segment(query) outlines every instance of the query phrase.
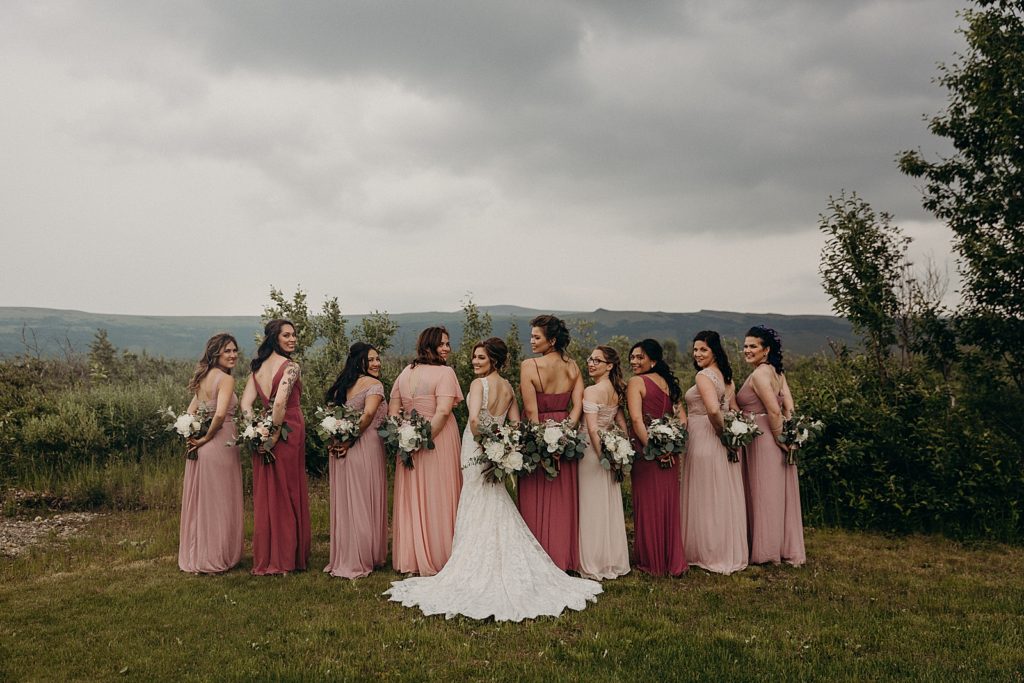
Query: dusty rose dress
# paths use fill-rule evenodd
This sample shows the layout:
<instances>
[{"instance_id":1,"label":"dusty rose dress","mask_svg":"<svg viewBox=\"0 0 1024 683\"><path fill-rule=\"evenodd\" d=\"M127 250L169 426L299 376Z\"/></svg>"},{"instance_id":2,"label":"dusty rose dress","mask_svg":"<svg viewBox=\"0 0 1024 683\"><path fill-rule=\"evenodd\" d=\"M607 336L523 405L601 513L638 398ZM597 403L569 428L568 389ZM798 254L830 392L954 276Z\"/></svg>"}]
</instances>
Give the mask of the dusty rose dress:
<instances>
[{"instance_id":1,"label":"dusty rose dress","mask_svg":"<svg viewBox=\"0 0 1024 683\"><path fill-rule=\"evenodd\" d=\"M558 477L550 481L541 469L521 479L518 485L518 508L525 522L555 564L562 570L577 570L579 566L578 530L578 484L577 480L578 462L560 462ZM537 391L538 415L540 423L547 420L562 421L568 417L571 392L558 394L547 394Z\"/></svg>"},{"instance_id":2,"label":"dusty rose dress","mask_svg":"<svg viewBox=\"0 0 1024 683\"><path fill-rule=\"evenodd\" d=\"M233 419L237 408L237 398L232 394L224 424L212 439L198 450L197 459L186 459L181 511L178 562L181 571L196 573L213 573L227 571L241 560L244 534L242 472L238 446L225 446L228 441L235 440L236 431ZM216 400L204 402L211 415L216 409Z\"/></svg>"},{"instance_id":3,"label":"dusty rose dress","mask_svg":"<svg viewBox=\"0 0 1024 683\"><path fill-rule=\"evenodd\" d=\"M387 481L383 443L377 431L387 412L387 401L381 401L372 420L343 458L330 457L329 467L330 489L330 560L324 571L334 576L352 579L363 577L384 564L387 556ZM385 396L381 383L375 383L352 397L345 404L351 408L362 411L369 395Z\"/></svg>"},{"instance_id":4,"label":"dusty rose dress","mask_svg":"<svg viewBox=\"0 0 1024 683\"><path fill-rule=\"evenodd\" d=\"M615 480L613 474L602 467L598 448L590 444L578 466L579 506L579 570L582 577L599 580L612 579L627 574L630 570L628 550L620 483ZM598 430L605 430L612 426L618 409L617 405L604 406L584 400L583 413L597 413Z\"/></svg>"},{"instance_id":5,"label":"dusty rose dress","mask_svg":"<svg viewBox=\"0 0 1024 683\"><path fill-rule=\"evenodd\" d=\"M649 574L679 576L689 569L683 550L679 510L679 462L672 468L662 469L658 462L645 460L643 456L643 447L635 437L632 443L637 454L631 473L632 478L635 540L634 544L637 569ZM645 425L672 412L670 396L648 377L642 375L646 391L642 404Z\"/></svg>"},{"instance_id":6,"label":"dusty rose dress","mask_svg":"<svg viewBox=\"0 0 1024 683\"><path fill-rule=\"evenodd\" d=\"M750 562L755 563L777 563L784 562L797 566L806 562L797 466L787 465L780 449L774 444L765 408L748 380L736 395L737 404L742 411L754 414L762 433L745 450L743 462L750 544ZM781 407L781 394L778 398Z\"/></svg>"},{"instance_id":7,"label":"dusty rose dress","mask_svg":"<svg viewBox=\"0 0 1024 683\"><path fill-rule=\"evenodd\" d=\"M451 554L459 499L462 485L460 457L461 444L455 419L452 415L438 434L434 435L435 449L413 453L414 468L410 469L399 463L395 469L392 565L397 572L433 576L444 566ZM428 419L434 416L438 397L452 397L456 405L464 399L453 369L447 366L419 365L406 367L395 382L391 395L391 402L398 401L401 408L407 412L414 409Z\"/></svg>"},{"instance_id":8,"label":"dusty rose dress","mask_svg":"<svg viewBox=\"0 0 1024 683\"><path fill-rule=\"evenodd\" d=\"M311 540L307 479L305 469L305 423L300 407L301 382L296 382L286 405L285 422L291 429L286 440L280 438L274 449L275 463L265 464L261 454L253 455L253 502L254 516L252 573L256 575L277 574L307 569ZM256 389L265 409L270 410L287 363L283 363L273 378L270 397L265 396L257 383Z\"/></svg>"},{"instance_id":9,"label":"dusty rose dress","mask_svg":"<svg viewBox=\"0 0 1024 683\"><path fill-rule=\"evenodd\" d=\"M741 464L728 461L727 450L714 430L698 388L694 384L684 395L687 407L689 435L683 473L681 496L681 515L685 553L689 563L712 572L728 574L744 569L748 563L746 513ZM718 376L708 369L699 371L713 381L720 401L724 403L725 391Z\"/></svg>"}]
</instances>

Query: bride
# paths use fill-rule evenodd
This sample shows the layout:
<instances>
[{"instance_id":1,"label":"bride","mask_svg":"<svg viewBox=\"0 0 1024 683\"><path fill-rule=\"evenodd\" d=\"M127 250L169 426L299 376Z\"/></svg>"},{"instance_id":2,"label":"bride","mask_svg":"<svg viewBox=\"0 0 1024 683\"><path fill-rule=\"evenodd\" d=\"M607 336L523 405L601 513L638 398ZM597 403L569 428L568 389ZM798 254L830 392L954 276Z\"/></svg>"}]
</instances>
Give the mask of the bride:
<instances>
[{"instance_id":1,"label":"bride","mask_svg":"<svg viewBox=\"0 0 1024 683\"><path fill-rule=\"evenodd\" d=\"M480 620L492 617L497 621L519 621L544 615L557 616L566 608L581 610L603 590L598 582L569 576L555 565L526 525L503 485L488 483L481 474L482 465L469 463L482 452L473 437L489 422L519 421L519 411L511 385L498 374L508 356L507 346L500 338L491 338L477 344L472 353L472 365L476 379L471 383L468 400L469 420L462 441L463 486L459 502L452 553L442 570L434 576L410 578L395 582L384 594L408 607L418 606L426 615L443 614L449 619L457 614Z\"/></svg>"}]
</instances>

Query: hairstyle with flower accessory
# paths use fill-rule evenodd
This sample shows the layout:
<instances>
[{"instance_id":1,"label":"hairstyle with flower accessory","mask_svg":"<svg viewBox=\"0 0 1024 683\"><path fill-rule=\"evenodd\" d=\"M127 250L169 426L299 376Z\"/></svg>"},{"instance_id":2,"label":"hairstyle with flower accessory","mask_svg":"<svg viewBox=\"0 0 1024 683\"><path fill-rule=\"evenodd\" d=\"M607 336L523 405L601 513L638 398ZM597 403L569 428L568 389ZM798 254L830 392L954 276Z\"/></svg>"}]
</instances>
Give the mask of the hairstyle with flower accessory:
<instances>
[{"instance_id":1,"label":"hairstyle with flower accessory","mask_svg":"<svg viewBox=\"0 0 1024 683\"><path fill-rule=\"evenodd\" d=\"M758 338L763 346L768 349L767 362L772 365L779 374L784 374L782 346L781 340L777 332L773 329L763 325L755 325L746 332L746 336Z\"/></svg>"},{"instance_id":2,"label":"hairstyle with flower accessory","mask_svg":"<svg viewBox=\"0 0 1024 683\"><path fill-rule=\"evenodd\" d=\"M718 332L710 330L705 330L697 333L693 338L693 342L702 341L706 344L712 352L716 363L723 376L726 386L732 382L733 375L728 357L722 345L720 336ZM694 359L694 368L699 371L701 369L698 363Z\"/></svg>"},{"instance_id":3,"label":"hairstyle with flower accessory","mask_svg":"<svg viewBox=\"0 0 1024 683\"><path fill-rule=\"evenodd\" d=\"M279 341L279 336L284 326L291 326L295 331L295 325L290 320L284 319L275 319L268 322L264 329L264 338L257 351L256 357L250 363L251 372L256 373L264 362L275 352L286 358L290 358L290 353L284 351L281 347Z\"/></svg>"},{"instance_id":4,"label":"hairstyle with flower accessory","mask_svg":"<svg viewBox=\"0 0 1024 683\"><path fill-rule=\"evenodd\" d=\"M234 343L237 351L238 344L235 338L229 333L217 333L207 341L203 356L197 363L193 375L188 384L189 391L193 393L197 392L201 381L217 364L217 360L228 343Z\"/></svg>"},{"instance_id":5,"label":"hairstyle with flower accessory","mask_svg":"<svg viewBox=\"0 0 1024 683\"><path fill-rule=\"evenodd\" d=\"M379 351L372 345L362 342L355 342L350 347L344 368L339 374L335 381L325 394L325 400L336 405L343 405L347 399L347 392L361 376L371 376L369 372L369 351Z\"/></svg>"},{"instance_id":6,"label":"hairstyle with flower accessory","mask_svg":"<svg viewBox=\"0 0 1024 683\"><path fill-rule=\"evenodd\" d=\"M682 391L677 378L663 358L664 354L661 344L652 338L648 338L635 343L630 349L630 356L636 348L641 348L645 354L653 363L652 367L646 374L653 372L661 376L668 384L670 401L675 404L682 399Z\"/></svg>"},{"instance_id":7,"label":"hairstyle with flower accessory","mask_svg":"<svg viewBox=\"0 0 1024 683\"><path fill-rule=\"evenodd\" d=\"M506 343L500 338L496 337L492 337L485 340L479 341L473 348L473 354L478 348L482 348L490 361L493 370L500 372L504 367L506 363L508 355L508 349Z\"/></svg>"}]
</instances>

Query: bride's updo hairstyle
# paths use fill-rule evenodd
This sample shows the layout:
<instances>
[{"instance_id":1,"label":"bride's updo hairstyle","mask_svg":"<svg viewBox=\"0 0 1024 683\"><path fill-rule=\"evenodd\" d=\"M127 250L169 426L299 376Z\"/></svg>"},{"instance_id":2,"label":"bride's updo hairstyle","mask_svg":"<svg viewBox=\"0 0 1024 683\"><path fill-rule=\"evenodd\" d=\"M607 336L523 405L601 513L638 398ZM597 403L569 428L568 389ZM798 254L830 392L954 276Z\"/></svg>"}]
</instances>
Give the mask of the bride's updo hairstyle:
<instances>
[{"instance_id":1,"label":"bride's updo hairstyle","mask_svg":"<svg viewBox=\"0 0 1024 683\"><path fill-rule=\"evenodd\" d=\"M420 333L417 343L417 354L415 360L410 364L414 367L417 365L446 365L446 363L440 356L437 351L441 344L444 336L449 334L446 328L442 326L427 327Z\"/></svg>"},{"instance_id":2,"label":"bride's updo hairstyle","mask_svg":"<svg viewBox=\"0 0 1024 683\"><path fill-rule=\"evenodd\" d=\"M571 340L569 330L564 321L552 315L541 315L534 318L530 321L530 326L539 328L543 331L545 338L553 344L556 351L564 358L566 350Z\"/></svg>"},{"instance_id":3,"label":"bride's updo hairstyle","mask_svg":"<svg viewBox=\"0 0 1024 683\"><path fill-rule=\"evenodd\" d=\"M682 399L682 391L678 381L671 369L664 359L663 348L659 342L648 337L636 343L630 349L630 354L639 347L652 362L652 368L646 373L640 374L656 373L664 379L669 389L669 398L674 405Z\"/></svg>"},{"instance_id":4,"label":"bride's updo hairstyle","mask_svg":"<svg viewBox=\"0 0 1024 683\"><path fill-rule=\"evenodd\" d=\"M275 352L286 358L290 358L290 353L285 352L280 346L278 338L284 326L291 326L294 330L295 326L290 320L284 319L275 319L268 322L264 329L264 338L257 351L256 357L250 363L251 373L257 372L264 362Z\"/></svg>"},{"instance_id":5,"label":"bride's updo hairstyle","mask_svg":"<svg viewBox=\"0 0 1024 683\"><path fill-rule=\"evenodd\" d=\"M492 369L499 372L504 368L508 357L508 349L506 344L501 338L495 337L491 337L476 344L473 349L474 354L477 348L482 348L492 364Z\"/></svg>"},{"instance_id":6,"label":"bride's updo hairstyle","mask_svg":"<svg viewBox=\"0 0 1024 683\"><path fill-rule=\"evenodd\" d=\"M774 329L759 325L749 328L745 336L758 338L763 346L768 349L767 362L772 365L779 374L784 374L782 347L781 339L778 334Z\"/></svg>"}]
</instances>

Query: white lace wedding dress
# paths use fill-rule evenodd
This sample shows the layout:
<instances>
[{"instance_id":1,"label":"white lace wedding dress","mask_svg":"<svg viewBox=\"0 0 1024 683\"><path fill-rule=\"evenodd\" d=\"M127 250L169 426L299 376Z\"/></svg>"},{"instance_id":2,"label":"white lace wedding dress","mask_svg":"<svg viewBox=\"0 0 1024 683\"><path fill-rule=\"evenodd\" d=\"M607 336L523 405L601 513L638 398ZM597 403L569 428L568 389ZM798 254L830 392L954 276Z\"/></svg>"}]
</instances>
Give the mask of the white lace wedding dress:
<instances>
[{"instance_id":1,"label":"white lace wedding dress","mask_svg":"<svg viewBox=\"0 0 1024 683\"><path fill-rule=\"evenodd\" d=\"M431 577L414 577L395 582L384 594L407 607L419 607L425 615L444 614L448 619L458 614L481 620L492 617L497 621L519 621L540 616L558 616L566 608L581 610L602 591L600 582L570 577L555 565L526 525L503 485L488 483L481 474L482 465L468 463L482 452L467 425L462 441L463 486L458 508L452 554L440 572ZM492 416L487 413L489 383L484 377L480 421L504 422L506 415Z\"/></svg>"}]
</instances>

